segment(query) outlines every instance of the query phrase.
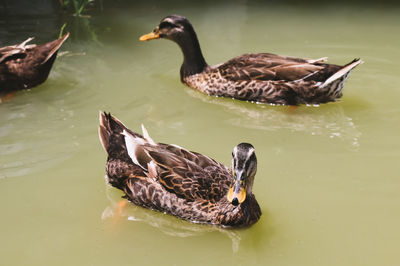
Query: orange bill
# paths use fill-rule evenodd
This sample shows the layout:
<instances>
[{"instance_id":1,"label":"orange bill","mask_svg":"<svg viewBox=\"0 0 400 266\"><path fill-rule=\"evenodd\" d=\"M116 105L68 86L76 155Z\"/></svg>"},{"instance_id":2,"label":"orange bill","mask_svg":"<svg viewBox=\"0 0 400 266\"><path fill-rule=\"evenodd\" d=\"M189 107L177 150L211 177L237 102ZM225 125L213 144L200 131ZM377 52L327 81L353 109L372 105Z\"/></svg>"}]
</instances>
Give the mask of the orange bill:
<instances>
[{"instance_id":1,"label":"orange bill","mask_svg":"<svg viewBox=\"0 0 400 266\"><path fill-rule=\"evenodd\" d=\"M236 182L237 183L230 187L230 188L228 192L227 198L229 202L232 202L236 197L238 201L240 203L241 203L245 201L246 197L246 187L243 187L241 183L240 185L240 181L236 181Z\"/></svg>"},{"instance_id":2,"label":"orange bill","mask_svg":"<svg viewBox=\"0 0 400 266\"><path fill-rule=\"evenodd\" d=\"M143 35L138 39L141 41L147 41L155 39L158 39L159 37L159 33L154 31L147 34Z\"/></svg>"}]
</instances>

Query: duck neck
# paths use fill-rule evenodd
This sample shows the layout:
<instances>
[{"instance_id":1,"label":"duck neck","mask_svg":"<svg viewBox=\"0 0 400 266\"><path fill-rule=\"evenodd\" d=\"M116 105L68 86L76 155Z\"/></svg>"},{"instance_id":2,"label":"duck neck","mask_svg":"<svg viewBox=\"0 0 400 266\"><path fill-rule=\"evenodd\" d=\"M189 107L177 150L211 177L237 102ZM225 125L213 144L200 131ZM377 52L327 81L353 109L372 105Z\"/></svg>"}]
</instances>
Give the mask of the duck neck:
<instances>
[{"instance_id":1,"label":"duck neck","mask_svg":"<svg viewBox=\"0 0 400 266\"><path fill-rule=\"evenodd\" d=\"M204 58L195 32L194 31L182 37L180 40L176 41L180 47L183 53L184 59L183 63L180 70L181 82L185 77L196 74L201 72L208 66Z\"/></svg>"}]
</instances>

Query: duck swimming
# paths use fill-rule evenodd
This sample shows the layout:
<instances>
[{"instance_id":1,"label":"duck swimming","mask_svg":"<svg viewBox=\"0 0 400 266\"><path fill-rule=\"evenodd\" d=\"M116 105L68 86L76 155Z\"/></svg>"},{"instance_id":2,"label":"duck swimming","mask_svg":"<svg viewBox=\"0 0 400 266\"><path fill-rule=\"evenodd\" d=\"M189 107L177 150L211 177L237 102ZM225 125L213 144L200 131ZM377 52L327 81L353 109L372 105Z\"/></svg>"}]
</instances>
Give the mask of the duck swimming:
<instances>
[{"instance_id":1,"label":"duck swimming","mask_svg":"<svg viewBox=\"0 0 400 266\"><path fill-rule=\"evenodd\" d=\"M69 32L60 38L48 43L40 45L31 44L27 45L33 38L29 38L20 44L8 46L0 48L0 93L10 92L12 91L32 88L46 81L53 64L56 58L58 50L69 36Z\"/></svg>"},{"instance_id":2,"label":"duck swimming","mask_svg":"<svg viewBox=\"0 0 400 266\"><path fill-rule=\"evenodd\" d=\"M325 63L326 58L314 59L305 59L283 56L267 53L252 53L241 55L221 64L209 66L204 59L197 36L190 22L184 17L177 15L171 15L162 19L159 25L150 33L140 37L140 41L146 41L163 38L173 41L179 45L183 53L184 59L180 72L181 81L188 86L210 95L264 103L286 105L311 104L318 104L334 101L342 96L342 88L351 70L363 62L358 58L343 66Z\"/></svg>"},{"instance_id":3,"label":"duck swimming","mask_svg":"<svg viewBox=\"0 0 400 266\"><path fill-rule=\"evenodd\" d=\"M241 143L234 148L232 154L232 165L231 169L202 154L190 151L176 145L157 143L152 140L142 124L143 135L131 131L116 118L110 114L100 113L99 137L102 145L108 155L106 170L108 182L113 186L123 191L128 199L136 205L166 213L191 222L212 224L224 226L248 226L258 221L261 215L261 210L252 191L254 179L257 168L257 160L253 145L246 143Z\"/></svg>"}]
</instances>

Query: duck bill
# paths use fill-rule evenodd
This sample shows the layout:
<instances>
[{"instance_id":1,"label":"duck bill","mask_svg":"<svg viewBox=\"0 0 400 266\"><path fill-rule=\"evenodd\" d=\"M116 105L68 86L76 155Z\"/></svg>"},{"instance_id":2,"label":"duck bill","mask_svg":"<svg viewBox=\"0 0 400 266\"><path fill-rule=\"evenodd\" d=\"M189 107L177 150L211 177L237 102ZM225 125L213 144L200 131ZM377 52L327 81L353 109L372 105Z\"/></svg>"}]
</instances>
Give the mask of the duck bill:
<instances>
[{"instance_id":1,"label":"duck bill","mask_svg":"<svg viewBox=\"0 0 400 266\"><path fill-rule=\"evenodd\" d=\"M245 182L239 178L241 177L236 175L233 183L228 192L227 198L229 202L230 202L235 205L240 204L245 201L246 197L246 190L247 188Z\"/></svg>"},{"instance_id":2,"label":"duck bill","mask_svg":"<svg viewBox=\"0 0 400 266\"><path fill-rule=\"evenodd\" d=\"M138 39L141 41L147 41L155 39L159 39L160 38L158 30L157 29L155 30L154 31L147 34L143 35Z\"/></svg>"}]
</instances>

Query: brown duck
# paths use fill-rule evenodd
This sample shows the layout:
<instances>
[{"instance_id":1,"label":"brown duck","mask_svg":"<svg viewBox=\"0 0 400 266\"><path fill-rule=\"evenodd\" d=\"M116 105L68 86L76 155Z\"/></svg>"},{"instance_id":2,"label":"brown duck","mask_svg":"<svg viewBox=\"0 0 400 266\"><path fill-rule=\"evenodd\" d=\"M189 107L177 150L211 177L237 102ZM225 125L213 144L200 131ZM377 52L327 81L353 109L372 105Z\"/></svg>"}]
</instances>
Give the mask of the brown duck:
<instances>
[{"instance_id":1,"label":"brown duck","mask_svg":"<svg viewBox=\"0 0 400 266\"><path fill-rule=\"evenodd\" d=\"M32 88L44 82L47 78L57 55L58 50L70 34L68 33L60 38L51 42L41 45L37 45L33 44L27 45L33 38L29 38L20 44L8 46L0 48L0 91L1 93L24 89Z\"/></svg>"},{"instance_id":2,"label":"brown duck","mask_svg":"<svg viewBox=\"0 0 400 266\"><path fill-rule=\"evenodd\" d=\"M150 33L140 37L141 41L163 38L171 40L177 43L183 52L184 60L180 70L181 81L190 87L210 95L234 98L236 99L264 103L288 105L309 104L319 104L334 101L342 96L342 88L351 70L361 63L361 59L355 59L351 62L343 66L324 63L326 58L313 60L281 56L269 53L245 54L234 58L225 63L213 66L209 66L203 57L195 31L189 21L184 17L177 15L172 15L164 18L156 28Z\"/></svg>"},{"instance_id":3,"label":"brown duck","mask_svg":"<svg viewBox=\"0 0 400 266\"><path fill-rule=\"evenodd\" d=\"M123 191L128 199L137 205L173 215L182 219L198 223L205 223L226 226L247 226L256 222L261 217L261 210L252 191L253 184L257 166L257 161L253 146L247 143L241 143L234 148L232 155L232 170L204 155L189 151L179 146L153 142L143 125L143 136L130 130L112 115L105 113L100 113L100 120L99 135L102 145L108 156L106 167L107 179L111 185Z\"/></svg>"}]
</instances>

